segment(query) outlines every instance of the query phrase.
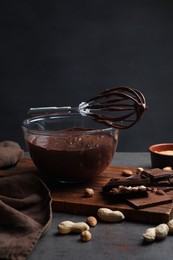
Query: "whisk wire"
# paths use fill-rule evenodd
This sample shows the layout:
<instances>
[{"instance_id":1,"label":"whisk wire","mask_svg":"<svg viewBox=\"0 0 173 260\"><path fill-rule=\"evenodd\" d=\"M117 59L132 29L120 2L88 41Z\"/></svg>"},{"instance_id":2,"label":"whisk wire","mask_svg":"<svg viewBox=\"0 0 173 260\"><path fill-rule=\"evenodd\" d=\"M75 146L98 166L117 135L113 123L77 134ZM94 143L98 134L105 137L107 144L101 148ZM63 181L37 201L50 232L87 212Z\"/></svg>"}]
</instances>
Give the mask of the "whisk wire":
<instances>
[{"instance_id":1,"label":"whisk wire","mask_svg":"<svg viewBox=\"0 0 173 260\"><path fill-rule=\"evenodd\" d=\"M135 124L139 120L146 109L146 103L144 95L140 91L126 87L120 87L112 89L108 89L100 93L95 97L89 99L88 104L89 112L90 110L89 116L96 121L102 123L115 127L123 129L124 128L128 128ZM111 116L109 112L116 112ZM102 112L108 112L108 115L107 115ZM122 113L119 116L118 113ZM113 96L113 98L109 98Z\"/></svg>"}]
</instances>

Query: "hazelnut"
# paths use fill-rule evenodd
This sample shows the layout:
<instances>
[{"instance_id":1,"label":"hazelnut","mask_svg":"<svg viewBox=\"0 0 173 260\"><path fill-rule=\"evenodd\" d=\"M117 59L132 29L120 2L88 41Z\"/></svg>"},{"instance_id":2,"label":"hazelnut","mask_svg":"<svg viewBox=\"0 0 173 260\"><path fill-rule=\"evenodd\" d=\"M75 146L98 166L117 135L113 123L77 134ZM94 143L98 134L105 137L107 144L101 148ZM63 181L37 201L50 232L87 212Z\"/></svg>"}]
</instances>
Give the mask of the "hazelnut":
<instances>
[{"instance_id":1,"label":"hazelnut","mask_svg":"<svg viewBox=\"0 0 173 260\"><path fill-rule=\"evenodd\" d=\"M168 167L164 167L163 170L167 170L168 171L172 170L172 167L170 166L166 166Z\"/></svg>"},{"instance_id":2,"label":"hazelnut","mask_svg":"<svg viewBox=\"0 0 173 260\"><path fill-rule=\"evenodd\" d=\"M87 219L87 224L92 227L96 226L97 224L97 219L95 217L91 216L90 215Z\"/></svg>"},{"instance_id":3,"label":"hazelnut","mask_svg":"<svg viewBox=\"0 0 173 260\"><path fill-rule=\"evenodd\" d=\"M85 242L90 241L92 238L92 236L90 232L86 230L82 232L81 235L81 240Z\"/></svg>"},{"instance_id":4,"label":"hazelnut","mask_svg":"<svg viewBox=\"0 0 173 260\"><path fill-rule=\"evenodd\" d=\"M122 171L122 175L123 175L127 177L134 175L132 174L134 173L130 170L125 169L125 170Z\"/></svg>"},{"instance_id":5,"label":"hazelnut","mask_svg":"<svg viewBox=\"0 0 173 260\"><path fill-rule=\"evenodd\" d=\"M86 188L84 192L84 196L87 197L92 197L94 194L94 190L90 188Z\"/></svg>"},{"instance_id":6,"label":"hazelnut","mask_svg":"<svg viewBox=\"0 0 173 260\"><path fill-rule=\"evenodd\" d=\"M159 189L158 191L157 189L155 193L159 195L165 195L165 192L164 191Z\"/></svg>"},{"instance_id":7,"label":"hazelnut","mask_svg":"<svg viewBox=\"0 0 173 260\"><path fill-rule=\"evenodd\" d=\"M144 169L142 167L138 167L136 171L136 174L140 174Z\"/></svg>"}]
</instances>

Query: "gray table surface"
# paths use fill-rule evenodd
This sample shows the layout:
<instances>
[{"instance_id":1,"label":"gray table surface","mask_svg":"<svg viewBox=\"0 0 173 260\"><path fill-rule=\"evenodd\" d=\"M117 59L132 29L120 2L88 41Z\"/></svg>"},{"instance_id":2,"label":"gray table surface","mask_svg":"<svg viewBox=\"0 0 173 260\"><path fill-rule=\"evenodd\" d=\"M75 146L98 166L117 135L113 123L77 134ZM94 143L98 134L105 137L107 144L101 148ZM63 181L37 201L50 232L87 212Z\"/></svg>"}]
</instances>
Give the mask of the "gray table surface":
<instances>
[{"instance_id":1,"label":"gray table surface","mask_svg":"<svg viewBox=\"0 0 173 260\"><path fill-rule=\"evenodd\" d=\"M146 229L154 225L147 223L141 223L124 221L120 223L98 223L96 227L91 228L92 240L88 242L81 242L79 234L58 235L57 230L57 226L61 221L70 220L75 222L82 221L86 221L86 216L75 215L58 212L59 213L53 213L53 221L51 226L43 237L39 240L31 254L29 255L28 260L49 260L47 259L56 260L60 259L71 260L75 259L90 260L105 259L109 260L116 259L140 259L138 260L151 259L173 259L173 236L170 235L163 240L158 242L154 242L150 244L144 244L142 235ZM141 167L150 167L151 164L150 159L150 155L147 153L116 153L112 163L114 165Z\"/></svg>"}]
</instances>

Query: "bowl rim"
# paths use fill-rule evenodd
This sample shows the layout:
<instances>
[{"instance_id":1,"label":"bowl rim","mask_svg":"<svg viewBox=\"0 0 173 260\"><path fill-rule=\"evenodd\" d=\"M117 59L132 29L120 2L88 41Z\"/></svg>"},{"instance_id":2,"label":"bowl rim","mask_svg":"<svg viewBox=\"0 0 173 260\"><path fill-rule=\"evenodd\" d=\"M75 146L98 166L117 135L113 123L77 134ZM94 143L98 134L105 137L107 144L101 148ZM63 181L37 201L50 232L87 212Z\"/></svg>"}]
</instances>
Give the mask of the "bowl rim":
<instances>
[{"instance_id":1,"label":"bowl rim","mask_svg":"<svg viewBox=\"0 0 173 260\"><path fill-rule=\"evenodd\" d=\"M46 135L50 136L58 134L60 136L65 136L70 133L68 131L68 133L64 133L64 129L58 130L31 129L28 127L30 123L43 120L47 118L50 119L57 119L58 117L62 118L83 117L85 117L77 113L70 113L66 114L62 113L64 114L49 114L27 118L23 120L21 126L24 132L30 133L31 134L42 135ZM86 134L90 134L103 133L113 131L119 132L119 129L117 128L112 127L104 125L106 126L102 128L91 128L81 129L81 131L77 131L71 132L71 134L77 135L81 135L81 134L85 135ZM76 129L80 129L80 127L76 127ZM71 127L74 128L75 130L75 127ZM65 129L67 129L66 127ZM99 126L99 123L98 124Z\"/></svg>"},{"instance_id":2,"label":"bowl rim","mask_svg":"<svg viewBox=\"0 0 173 260\"><path fill-rule=\"evenodd\" d=\"M173 147L173 143L169 143L171 142L167 143L160 143L154 144L150 146L149 147L148 149L150 153L162 155L160 156L173 156L173 155L166 154L162 154L158 153L158 151L152 149L154 148L167 146L171 146L172 148L172 149L168 149L167 147L167 149L163 149L163 151L170 150L172 150L173 152Z\"/></svg>"}]
</instances>

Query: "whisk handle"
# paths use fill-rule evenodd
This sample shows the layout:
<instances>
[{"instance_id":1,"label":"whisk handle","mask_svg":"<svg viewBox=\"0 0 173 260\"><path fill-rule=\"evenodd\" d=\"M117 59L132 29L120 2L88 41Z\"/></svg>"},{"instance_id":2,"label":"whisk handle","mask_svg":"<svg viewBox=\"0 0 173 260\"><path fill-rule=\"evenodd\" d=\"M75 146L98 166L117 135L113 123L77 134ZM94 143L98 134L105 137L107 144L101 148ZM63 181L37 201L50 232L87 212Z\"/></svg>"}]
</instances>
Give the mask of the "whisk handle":
<instances>
[{"instance_id":1,"label":"whisk handle","mask_svg":"<svg viewBox=\"0 0 173 260\"><path fill-rule=\"evenodd\" d=\"M72 108L69 106L66 106L62 107L42 107L30 108L28 111L28 115L33 115L31 116L38 115L50 114L57 113L64 113L71 112Z\"/></svg>"}]
</instances>

